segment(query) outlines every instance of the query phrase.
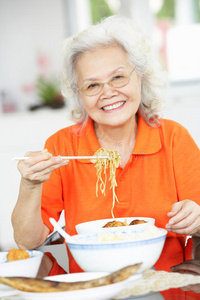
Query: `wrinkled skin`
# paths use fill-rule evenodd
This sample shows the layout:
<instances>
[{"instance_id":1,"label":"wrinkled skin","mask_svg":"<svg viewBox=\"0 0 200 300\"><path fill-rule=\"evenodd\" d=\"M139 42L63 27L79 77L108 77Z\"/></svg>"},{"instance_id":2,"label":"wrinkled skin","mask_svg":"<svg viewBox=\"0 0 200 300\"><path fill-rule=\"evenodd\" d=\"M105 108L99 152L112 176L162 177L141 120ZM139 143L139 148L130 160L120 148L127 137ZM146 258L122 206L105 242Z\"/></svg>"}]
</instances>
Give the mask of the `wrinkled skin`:
<instances>
[{"instance_id":1,"label":"wrinkled skin","mask_svg":"<svg viewBox=\"0 0 200 300\"><path fill-rule=\"evenodd\" d=\"M191 235L196 233L198 232L199 234L200 226L200 206L196 203L193 201L187 199L181 201L174 204L173 204L171 212L168 213L168 216L170 219L166 227L167 230L175 233L187 235Z\"/></svg>"}]
</instances>

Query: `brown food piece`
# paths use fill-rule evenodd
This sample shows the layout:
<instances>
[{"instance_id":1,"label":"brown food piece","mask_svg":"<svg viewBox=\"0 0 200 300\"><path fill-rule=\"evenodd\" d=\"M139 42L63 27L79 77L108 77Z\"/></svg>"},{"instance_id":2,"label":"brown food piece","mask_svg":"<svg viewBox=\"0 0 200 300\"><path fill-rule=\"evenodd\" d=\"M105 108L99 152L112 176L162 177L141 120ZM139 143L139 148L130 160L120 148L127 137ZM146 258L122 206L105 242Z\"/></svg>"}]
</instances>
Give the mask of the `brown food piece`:
<instances>
[{"instance_id":1,"label":"brown food piece","mask_svg":"<svg viewBox=\"0 0 200 300\"><path fill-rule=\"evenodd\" d=\"M28 252L26 250L22 249L17 249L13 248L11 249L10 249L7 255L7 259L8 261L12 261L24 259L30 258L30 256Z\"/></svg>"},{"instance_id":2,"label":"brown food piece","mask_svg":"<svg viewBox=\"0 0 200 300\"><path fill-rule=\"evenodd\" d=\"M129 225L135 225L140 224L147 223L147 221L138 219L136 219L132 221Z\"/></svg>"},{"instance_id":3,"label":"brown food piece","mask_svg":"<svg viewBox=\"0 0 200 300\"><path fill-rule=\"evenodd\" d=\"M126 218L124 222L113 220L115 221L111 221L107 223L103 226L103 228L118 227L122 226L135 225L140 224L147 223L147 221L139 219L137 219L133 220L130 224L128 224Z\"/></svg>"},{"instance_id":4,"label":"brown food piece","mask_svg":"<svg viewBox=\"0 0 200 300\"><path fill-rule=\"evenodd\" d=\"M107 223L103 226L103 228L118 227L122 226L126 226L129 225L124 222L113 220L115 221L111 221Z\"/></svg>"},{"instance_id":5,"label":"brown food piece","mask_svg":"<svg viewBox=\"0 0 200 300\"><path fill-rule=\"evenodd\" d=\"M41 279L37 278L17 277L0 277L0 283L7 285L19 290L29 292L54 292L69 291L85 289L103 286L119 282L124 280L135 274L138 269L141 265L140 263L134 265L128 266L124 268L110 274L106 276L92 280L87 281L73 282L59 282Z\"/></svg>"}]
</instances>

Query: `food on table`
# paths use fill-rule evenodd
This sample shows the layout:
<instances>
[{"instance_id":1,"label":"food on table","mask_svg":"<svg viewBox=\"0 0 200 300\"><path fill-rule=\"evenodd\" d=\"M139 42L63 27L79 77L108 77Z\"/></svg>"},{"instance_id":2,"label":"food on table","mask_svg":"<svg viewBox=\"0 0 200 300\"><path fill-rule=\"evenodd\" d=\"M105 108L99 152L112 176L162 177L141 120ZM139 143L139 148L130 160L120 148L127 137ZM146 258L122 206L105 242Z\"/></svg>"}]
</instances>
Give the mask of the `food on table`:
<instances>
[{"instance_id":1,"label":"food on table","mask_svg":"<svg viewBox=\"0 0 200 300\"><path fill-rule=\"evenodd\" d=\"M103 228L118 227L122 226L126 226L129 224L127 223L126 225L126 222L123 222L114 220L114 221L107 222L103 227Z\"/></svg>"},{"instance_id":2,"label":"food on table","mask_svg":"<svg viewBox=\"0 0 200 300\"><path fill-rule=\"evenodd\" d=\"M147 221L138 219L136 219L132 221L129 225L135 225L140 224L147 223Z\"/></svg>"},{"instance_id":3,"label":"food on table","mask_svg":"<svg viewBox=\"0 0 200 300\"><path fill-rule=\"evenodd\" d=\"M140 224L147 223L147 221L138 219L133 220L129 225L127 221L126 218L124 222L123 222L115 220L113 221L107 222L102 228L118 227L123 226L128 226Z\"/></svg>"},{"instance_id":4,"label":"food on table","mask_svg":"<svg viewBox=\"0 0 200 300\"><path fill-rule=\"evenodd\" d=\"M25 250L23 249L19 249L13 248L9 250L7 255L7 259L8 261L12 261L24 259L30 258L30 257L29 253Z\"/></svg>"},{"instance_id":5,"label":"food on table","mask_svg":"<svg viewBox=\"0 0 200 300\"><path fill-rule=\"evenodd\" d=\"M17 277L0 277L0 283L7 285L19 290L29 292L53 292L70 291L98 287L107 285L119 282L124 280L135 274L138 269L142 264L138 263L124 268L103 277L87 281L75 282L59 282L41 279L37 278Z\"/></svg>"},{"instance_id":6,"label":"food on table","mask_svg":"<svg viewBox=\"0 0 200 300\"><path fill-rule=\"evenodd\" d=\"M111 214L114 219L114 214L113 212L115 204L115 201L119 202L115 192L115 187L117 186L116 177L116 170L119 166L120 160L120 156L117 151L112 150L110 149L100 148L95 152L94 156L108 156L108 158L99 158L91 159L91 163L92 161L94 163L97 170L96 194L98 197L98 191L99 187L102 194L105 195L105 192L107 180L107 169L109 169L110 173L109 179L111 183L110 189L111 188L112 188L113 194L113 202L111 210Z\"/></svg>"}]
</instances>

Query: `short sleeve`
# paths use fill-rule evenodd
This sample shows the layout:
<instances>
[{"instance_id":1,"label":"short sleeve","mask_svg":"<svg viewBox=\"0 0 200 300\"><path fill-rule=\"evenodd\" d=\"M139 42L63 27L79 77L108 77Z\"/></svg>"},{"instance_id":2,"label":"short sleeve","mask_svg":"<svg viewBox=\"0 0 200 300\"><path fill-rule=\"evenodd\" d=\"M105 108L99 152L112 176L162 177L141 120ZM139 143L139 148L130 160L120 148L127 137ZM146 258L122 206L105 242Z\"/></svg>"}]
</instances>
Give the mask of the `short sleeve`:
<instances>
[{"instance_id":1,"label":"short sleeve","mask_svg":"<svg viewBox=\"0 0 200 300\"><path fill-rule=\"evenodd\" d=\"M177 127L173 137L173 158L175 178L177 187L178 197L180 201L186 199L192 200L196 202L200 205L200 150L199 148L189 133L185 128L180 125Z\"/></svg>"}]
</instances>

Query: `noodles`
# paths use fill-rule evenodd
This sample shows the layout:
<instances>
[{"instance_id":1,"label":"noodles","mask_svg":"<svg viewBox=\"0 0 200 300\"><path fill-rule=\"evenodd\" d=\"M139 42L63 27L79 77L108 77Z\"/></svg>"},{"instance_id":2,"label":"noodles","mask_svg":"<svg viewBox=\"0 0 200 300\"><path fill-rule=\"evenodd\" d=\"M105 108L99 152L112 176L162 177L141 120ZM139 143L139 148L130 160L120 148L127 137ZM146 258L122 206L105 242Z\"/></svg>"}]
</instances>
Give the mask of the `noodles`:
<instances>
[{"instance_id":1,"label":"noodles","mask_svg":"<svg viewBox=\"0 0 200 300\"><path fill-rule=\"evenodd\" d=\"M111 212L113 218L114 218L114 214L113 212L115 204L115 201L119 202L115 192L115 187L117 186L116 177L116 170L119 166L120 161L120 157L117 151L112 150L103 148L100 148L99 150L95 152L94 156L106 156L106 158L97 158L90 160L94 163L97 170L96 194L97 197L98 195L98 189L100 188L101 193L105 196L106 185L107 181L107 170L109 167L110 173L109 179L111 183L109 188L112 188L113 194L113 200Z\"/></svg>"}]
</instances>

